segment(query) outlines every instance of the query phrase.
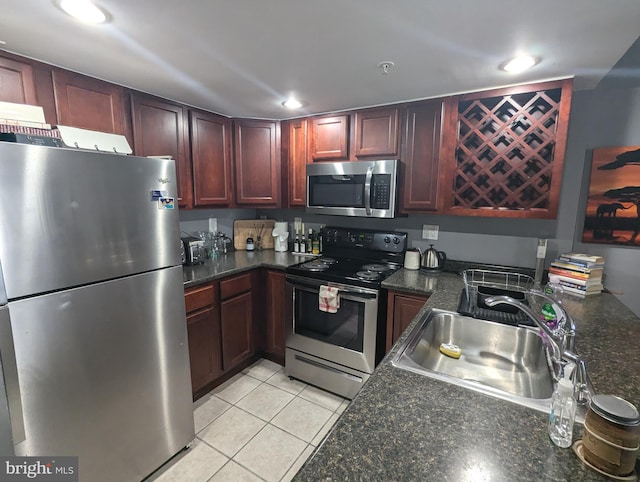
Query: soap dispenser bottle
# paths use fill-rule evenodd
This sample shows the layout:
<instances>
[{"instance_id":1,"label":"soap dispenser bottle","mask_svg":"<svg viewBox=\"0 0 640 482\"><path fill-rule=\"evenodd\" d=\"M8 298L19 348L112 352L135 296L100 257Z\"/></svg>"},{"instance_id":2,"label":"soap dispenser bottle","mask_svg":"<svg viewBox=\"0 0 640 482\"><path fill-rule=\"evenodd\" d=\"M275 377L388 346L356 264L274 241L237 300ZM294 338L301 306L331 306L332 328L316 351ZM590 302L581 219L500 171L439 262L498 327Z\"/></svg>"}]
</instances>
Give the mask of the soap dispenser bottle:
<instances>
[{"instance_id":1,"label":"soap dispenser bottle","mask_svg":"<svg viewBox=\"0 0 640 482\"><path fill-rule=\"evenodd\" d=\"M554 444L562 448L570 447L572 443L574 422L577 405L574 395L574 388L573 383L570 378L574 365L568 364L564 369L564 375L559 381L555 390L552 396L551 409L549 417L548 431L551 439Z\"/></svg>"}]
</instances>

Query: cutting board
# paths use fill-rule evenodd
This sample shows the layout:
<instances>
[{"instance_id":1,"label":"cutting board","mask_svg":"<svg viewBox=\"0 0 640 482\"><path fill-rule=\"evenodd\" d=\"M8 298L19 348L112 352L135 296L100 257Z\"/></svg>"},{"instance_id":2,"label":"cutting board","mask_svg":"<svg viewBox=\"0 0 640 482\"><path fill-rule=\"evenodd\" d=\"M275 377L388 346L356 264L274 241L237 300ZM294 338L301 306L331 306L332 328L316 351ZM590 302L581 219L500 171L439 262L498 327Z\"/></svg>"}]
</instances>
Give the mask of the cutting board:
<instances>
[{"instance_id":1,"label":"cutting board","mask_svg":"<svg viewBox=\"0 0 640 482\"><path fill-rule=\"evenodd\" d=\"M251 220L234 220L234 248L237 250L246 250L246 240L248 237L252 237L257 245L257 239L261 226L264 227L261 234L262 242L262 249L274 249L274 239L272 234L275 224L275 220L263 219L255 219Z\"/></svg>"}]
</instances>

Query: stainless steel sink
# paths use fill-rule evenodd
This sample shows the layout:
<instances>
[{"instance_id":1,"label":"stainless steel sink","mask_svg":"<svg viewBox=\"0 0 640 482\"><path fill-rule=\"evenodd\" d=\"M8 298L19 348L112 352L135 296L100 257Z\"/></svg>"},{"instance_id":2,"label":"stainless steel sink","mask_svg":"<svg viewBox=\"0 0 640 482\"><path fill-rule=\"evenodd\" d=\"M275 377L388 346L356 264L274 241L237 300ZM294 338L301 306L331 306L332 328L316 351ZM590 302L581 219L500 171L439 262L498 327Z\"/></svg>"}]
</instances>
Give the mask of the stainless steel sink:
<instances>
[{"instance_id":1,"label":"stainless steel sink","mask_svg":"<svg viewBox=\"0 0 640 482\"><path fill-rule=\"evenodd\" d=\"M554 384L551 366L536 328L512 326L473 318L453 312L431 309L414 328L391 362L394 366L429 377L441 380L545 412L549 411ZM462 349L460 359L452 358L441 353L439 349L441 343L456 344Z\"/></svg>"}]
</instances>

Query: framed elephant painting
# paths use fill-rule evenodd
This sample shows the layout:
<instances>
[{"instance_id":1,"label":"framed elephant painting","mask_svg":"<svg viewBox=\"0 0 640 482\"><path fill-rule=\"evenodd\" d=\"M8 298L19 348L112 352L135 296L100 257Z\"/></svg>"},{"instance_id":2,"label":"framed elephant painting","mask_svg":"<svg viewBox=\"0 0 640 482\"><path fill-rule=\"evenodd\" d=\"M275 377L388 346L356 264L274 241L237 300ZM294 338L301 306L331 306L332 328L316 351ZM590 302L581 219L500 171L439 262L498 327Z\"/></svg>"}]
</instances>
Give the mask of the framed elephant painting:
<instances>
[{"instance_id":1,"label":"framed elephant painting","mask_svg":"<svg viewBox=\"0 0 640 482\"><path fill-rule=\"evenodd\" d=\"M625 245L640 246L640 146L616 147L598 148L593 150L591 174L582 241L588 243L623 244Z\"/></svg>"}]
</instances>

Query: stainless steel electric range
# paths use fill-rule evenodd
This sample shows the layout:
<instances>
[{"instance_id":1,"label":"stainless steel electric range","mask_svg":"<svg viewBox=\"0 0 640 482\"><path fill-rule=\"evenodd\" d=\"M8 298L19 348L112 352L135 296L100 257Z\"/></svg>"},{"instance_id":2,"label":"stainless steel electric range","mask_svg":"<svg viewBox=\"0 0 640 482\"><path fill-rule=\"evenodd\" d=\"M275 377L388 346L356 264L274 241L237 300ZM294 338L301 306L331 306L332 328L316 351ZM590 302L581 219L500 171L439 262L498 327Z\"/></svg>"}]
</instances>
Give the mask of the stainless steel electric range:
<instances>
[{"instance_id":1,"label":"stainless steel electric range","mask_svg":"<svg viewBox=\"0 0 640 482\"><path fill-rule=\"evenodd\" d=\"M289 317L289 333L286 344L285 374L348 398L353 398L372 372L384 353L384 339L377 334L383 334L386 314L386 301L380 294L382 281L402 266L403 259L407 244L407 233L391 232L335 227L326 227L324 231L323 245L324 251L322 256L290 267L286 270L286 293L292 304ZM324 311L319 300L320 289L322 285L337 288L339 297L339 307L335 313Z\"/></svg>"}]
</instances>

